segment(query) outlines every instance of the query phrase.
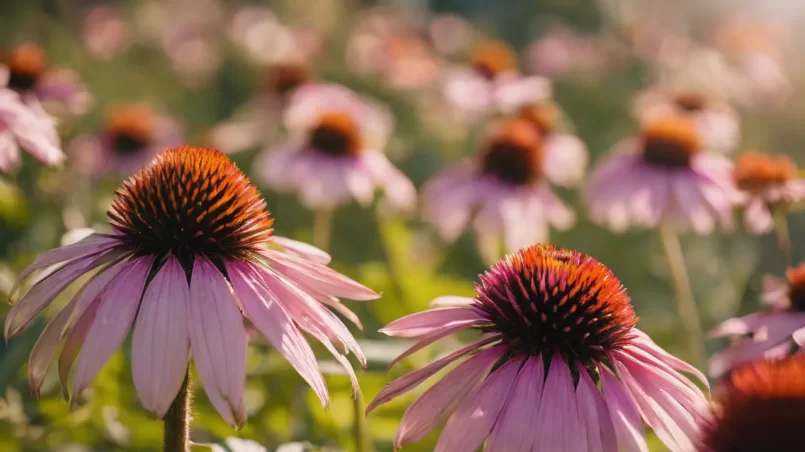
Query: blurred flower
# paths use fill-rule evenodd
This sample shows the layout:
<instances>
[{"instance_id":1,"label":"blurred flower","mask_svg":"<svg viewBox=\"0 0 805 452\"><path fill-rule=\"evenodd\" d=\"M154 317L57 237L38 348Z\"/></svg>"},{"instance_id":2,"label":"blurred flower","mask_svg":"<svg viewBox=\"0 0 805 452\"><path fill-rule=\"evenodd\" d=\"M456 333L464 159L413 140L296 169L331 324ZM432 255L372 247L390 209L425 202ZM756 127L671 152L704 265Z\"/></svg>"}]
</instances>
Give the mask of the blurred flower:
<instances>
[{"instance_id":1,"label":"blurred flower","mask_svg":"<svg viewBox=\"0 0 805 452\"><path fill-rule=\"evenodd\" d=\"M61 163L64 159L64 154L61 150L54 120L36 104L26 105L17 93L8 89L0 87L0 171L8 172L14 169L18 164L20 159L19 148L23 148L39 160L48 165L55 165Z\"/></svg>"},{"instance_id":2,"label":"blurred flower","mask_svg":"<svg viewBox=\"0 0 805 452\"><path fill-rule=\"evenodd\" d=\"M529 118L500 122L487 139L475 162L463 162L440 173L426 185L424 193L424 218L435 224L444 240L451 242L457 239L471 221L483 252L487 243L492 243L497 251L502 237L508 252L536 243L547 242L549 237L549 225L561 229L570 228L575 222L575 215L551 190L550 183L562 186L572 186L578 183L584 175L587 159L587 149L577 137L555 133L556 112L550 103L524 109L524 116Z\"/></svg>"},{"instance_id":3,"label":"blurred flower","mask_svg":"<svg viewBox=\"0 0 805 452\"><path fill-rule=\"evenodd\" d=\"M127 49L131 43L129 26L122 17L118 9L108 6L96 6L86 14L83 20L82 38L85 46L95 57L104 60L111 60Z\"/></svg>"},{"instance_id":4,"label":"blurred flower","mask_svg":"<svg viewBox=\"0 0 805 452\"><path fill-rule=\"evenodd\" d=\"M432 304L447 307L409 315L395 321L380 331L389 336L420 339L416 344L397 358L395 363L443 337L469 328L483 334L479 340L387 385L369 406L367 412L413 389L445 367L467 355L473 354L415 400L405 413L394 440L395 449L420 439L449 417L434 451L444 452L477 450L486 439L485 451L516 450L587 451L647 450L642 420L650 426L670 451L693 451L699 424L707 418L707 401L702 391L679 372L693 373L706 385L706 378L693 367L665 352L640 330L630 300L619 280L603 264L578 252L539 244L513 253L491 267L476 285L476 298L441 297Z\"/></svg>"},{"instance_id":5,"label":"blurred flower","mask_svg":"<svg viewBox=\"0 0 805 452\"><path fill-rule=\"evenodd\" d=\"M517 53L507 44L501 41L488 41L477 45L473 52L468 66L455 68L447 73L444 80L444 95L448 102L462 112L472 118L491 111L509 111L513 104L520 105L525 97L532 102L551 97L552 88L550 80L539 76L523 76L519 73Z\"/></svg>"},{"instance_id":6,"label":"blurred flower","mask_svg":"<svg viewBox=\"0 0 805 452\"><path fill-rule=\"evenodd\" d=\"M473 34L473 25L467 20L458 15L448 14L441 14L433 17L428 24L427 32L431 43L435 50L444 55L455 55L461 53L469 47Z\"/></svg>"},{"instance_id":7,"label":"blurred flower","mask_svg":"<svg viewBox=\"0 0 805 452\"><path fill-rule=\"evenodd\" d=\"M772 362L761 360L736 370L720 388L714 418L703 427L703 444L699 451L704 452L746 452L763 450L785 452L802 451L801 431L805 426L805 355L798 354L782 361Z\"/></svg>"},{"instance_id":8,"label":"blurred flower","mask_svg":"<svg viewBox=\"0 0 805 452\"><path fill-rule=\"evenodd\" d=\"M574 72L599 75L618 62L617 56L602 38L581 35L567 26L553 26L542 36L526 48L525 54L529 70L533 73L552 78L562 77Z\"/></svg>"},{"instance_id":9,"label":"blurred flower","mask_svg":"<svg viewBox=\"0 0 805 452\"><path fill-rule=\"evenodd\" d=\"M73 140L67 151L75 158L75 165L82 173L95 176L111 174L122 175L130 174L148 162L158 153L166 148L180 144L182 140L182 131L177 121L157 112L148 104L136 103L113 106L106 111L103 127L98 136L82 136Z\"/></svg>"},{"instance_id":10,"label":"blurred flower","mask_svg":"<svg viewBox=\"0 0 805 452\"><path fill-rule=\"evenodd\" d=\"M249 58L258 63L265 64L274 64L292 58L308 61L317 55L321 47L321 38L318 33L312 30L290 28L281 23L277 17L267 8L256 6L245 6L234 12L227 30L231 40L245 51Z\"/></svg>"},{"instance_id":11,"label":"blurred flower","mask_svg":"<svg viewBox=\"0 0 805 452\"><path fill-rule=\"evenodd\" d=\"M667 115L689 115L696 124L703 146L711 150L730 151L736 147L740 140L740 119L738 113L727 103L707 94L701 89L690 89L672 88L664 86L658 86L644 90L638 94L633 103L633 110L636 117L643 124Z\"/></svg>"},{"instance_id":12,"label":"blurred flower","mask_svg":"<svg viewBox=\"0 0 805 452\"><path fill-rule=\"evenodd\" d=\"M750 151L739 156L734 172L734 176L737 186L746 198L742 201L745 205L744 220L747 229L752 232L758 234L770 232L773 228L773 209L781 209L786 212L793 204L805 201L805 179L799 178L796 163L786 155L773 156Z\"/></svg>"},{"instance_id":13,"label":"blurred flower","mask_svg":"<svg viewBox=\"0 0 805 452\"><path fill-rule=\"evenodd\" d=\"M680 227L691 228L698 234L709 234L717 225L731 229L733 220L732 206L738 199L732 176L732 163L723 156L707 149L693 119L686 115L660 116L643 124L640 136L626 139L615 145L611 154L593 172L586 189L586 196L592 220L619 232L634 226L653 228L667 220Z\"/></svg>"},{"instance_id":14,"label":"blurred flower","mask_svg":"<svg viewBox=\"0 0 805 452\"><path fill-rule=\"evenodd\" d=\"M736 339L730 347L712 356L709 371L713 377L718 377L741 364L764 358L775 358L785 356L795 347L805 347L805 263L795 268L789 268L786 272L787 282L768 275L764 278L761 299L770 308L766 311L753 313L743 317L730 319L717 326L709 334L711 338L729 336Z\"/></svg>"},{"instance_id":15,"label":"blurred flower","mask_svg":"<svg viewBox=\"0 0 805 452\"><path fill-rule=\"evenodd\" d=\"M75 244L44 253L18 277L18 285L37 272L40 276L26 293L14 303L5 321L5 338L16 336L64 289L85 274L98 270L55 318L45 327L30 356L28 377L34 394L40 391L49 363L63 338L58 372L63 388L77 357L72 398L86 388L133 328L131 359L134 385L143 407L161 417L165 414L182 384L191 352L208 398L227 422L236 426L244 425L246 415L243 395L246 371L246 335L244 316L279 351L311 386L326 407L329 403L326 384L302 331L322 342L349 374L356 392L358 383L349 362L333 343L345 346L363 363L364 357L348 329L326 306L345 310L336 297L366 300L378 298L376 293L327 267L329 255L311 246L272 235L272 218L263 200L242 172L219 151L187 147L165 150L120 188L108 213L114 233L93 234Z\"/></svg>"},{"instance_id":16,"label":"blurred flower","mask_svg":"<svg viewBox=\"0 0 805 452\"><path fill-rule=\"evenodd\" d=\"M224 446L215 444L210 446L211 452L267 452L267 449L255 441L233 437L229 437L224 442Z\"/></svg>"},{"instance_id":17,"label":"blurred flower","mask_svg":"<svg viewBox=\"0 0 805 452\"><path fill-rule=\"evenodd\" d=\"M30 104L39 102L65 112L78 115L86 113L91 107L94 101L92 97L85 89L78 73L70 69L50 67L47 56L42 48L32 43L26 43L16 47L9 52L0 66L0 87L6 87L19 93L25 102Z\"/></svg>"},{"instance_id":18,"label":"blurred flower","mask_svg":"<svg viewBox=\"0 0 805 452\"><path fill-rule=\"evenodd\" d=\"M376 187L383 187L387 203L398 211L414 208L416 195L414 186L406 176L391 164L383 152L392 130L392 117L385 107L370 100L362 98L345 87L334 84L309 84L297 90L293 95L285 112L284 123L291 135L288 141L263 153L253 165L258 178L275 189L299 192L302 203L308 208L314 210L335 208L353 198L363 205L371 204Z\"/></svg>"}]
</instances>

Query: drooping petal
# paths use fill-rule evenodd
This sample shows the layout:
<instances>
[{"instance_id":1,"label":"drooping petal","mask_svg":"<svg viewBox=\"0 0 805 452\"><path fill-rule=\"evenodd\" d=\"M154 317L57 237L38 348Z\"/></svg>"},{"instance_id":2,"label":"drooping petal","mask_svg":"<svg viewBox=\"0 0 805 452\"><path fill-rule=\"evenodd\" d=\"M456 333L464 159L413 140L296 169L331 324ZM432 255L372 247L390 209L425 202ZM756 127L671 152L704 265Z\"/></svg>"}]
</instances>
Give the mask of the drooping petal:
<instances>
[{"instance_id":1,"label":"drooping petal","mask_svg":"<svg viewBox=\"0 0 805 452\"><path fill-rule=\"evenodd\" d=\"M381 297L376 292L325 266L271 250L264 252L264 256L284 275L293 281L298 280L324 294L355 300L373 300Z\"/></svg>"},{"instance_id":2,"label":"drooping petal","mask_svg":"<svg viewBox=\"0 0 805 452\"><path fill-rule=\"evenodd\" d=\"M487 378L474 393L469 394L459 405L446 424L434 450L436 452L472 451L477 449L491 432L508 398L515 381L521 362L512 360L502 365Z\"/></svg>"},{"instance_id":3,"label":"drooping petal","mask_svg":"<svg viewBox=\"0 0 805 452\"><path fill-rule=\"evenodd\" d=\"M462 324L468 327L473 325L490 322L482 311L469 307L460 307L456 308L447 308L433 309L408 315L392 322L379 331L387 336L408 338L425 336L434 332Z\"/></svg>"},{"instance_id":4,"label":"drooping petal","mask_svg":"<svg viewBox=\"0 0 805 452\"><path fill-rule=\"evenodd\" d=\"M317 264L326 265L330 263L331 257L328 253L312 245L288 238L271 235L271 241L280 245L289 253L299 256Z\"/></svg>"},{"instance_id":5,"label":"drooping petal","mask_svg":"<svg viewBox=\"0 0 805 452\"><path fill-rule=\"evenodd\" d=\"M572 375L561 356L557 353L552 359L544 385L535 427L537 440L536 450L548 450L558 452L571 452L587 450L588 441L586 437L586 429L578 412Z\"/></svg>"},{"instance_id":6,"label":"drooping petal","mask_svg":"<svg viewBox=\"0 0 805 452\"><path fill-rule=\"evenodd\" d=\"M399 355L389 364L388 369L390 369L407 357L433 343L445 337L465 329L468 327L465 323L458 322L460 323L442 329L436 330L424 336L420 337L418 341L412 346Z\"/></svg>"},{"instance_id":7,"label":"drooping petal","mask_svg":"<svg viewBox=\"0 0 805 452\"><path fill-rule=\"evenodd\" d=\"M642 421L632 400L616 377L605 367L599 365L599 373L606 403L615 432L619 452L648 452L648 448Z\"/></svg>"},{"instance_id":8,"label":"drooping petal","mask_svg":"<svg viewBox=\"0 0 805 452\"><path fill-rule=\"evenodd\" d=\"M160 417L164 416L182 385L187 369L190 347L190 343L186 312L186 306L190 301L190 289L183 268L176 257L171 256L151 281L145 291L137 317L132 337L132 347L131 356L133 380L138 396L144 408L155 413Z\"/></svg>"},{"instance_id":9,"label":"drooping petal","mask_svg":"<svg viewBox=\"0 0 805 452\"><path fill-rule=\"evenodd\" d=\"M186 304L191 348L194 361L207 396L226 422L239 427L245 423L246 415L243 397L246 369L247 338L242 316L224 277L215 266L198 255L195 260L190 283L190 297Z\"/></svg>"},{"instance_id":10,"label":"drooping petal","mask_svg":"<svg viewBox=\"0 0 805 452\"><path fill-rule=\"evenodd\" d=\"M686 372L693 375L698 378L703 385L709 390L710 386L704 374L696 368L664 351L646 336L637 339L623 349L633 353L633 357L660 369L665 373L674 377L677 381L686 386L703 398L704 396L696 385L691 381L676 371Z\"/></svg>"},{"instance_id":11,"label":"drooping petal","mask_svg":"<svg viewBox=\"0 0 805 452\"><path fill-rule=\"evenodd\" d=\"M544 380L544 370L541 356L529 358L521 368L505 408L493 429L486 448L491 452L531 452L537 444L536 429L533 425L529 425L529 420L536 420L539 415L539 409Z\"/></svg>"},{"instance_id":12,"label":"drooping petal","mask_svg":"<svg viewBox=\"0 0 805 452\"><path fill-rule=\"evenodd\" d=\"M388 384L382 389L368 406L365 414L367 414L379 406L415 388L427 379L445 367L459 358L497 339L490 337L476 342L462 348L417 370L404 375ZM492 347L478 353L478 356L482 354L500 357L504 351L504 346L501 345Z\"/></svg>"},{"instance_id":13,"label":"drooping petal","mask_svg":"<svg viewBox=\"0 0 805 452\"><path fill-rule=\"evenodd\" d=\"M394 439L394 446L396 450L406 444L420 440L445 420L461 400L476 387L499 357L498 353L487 350L475 355L463 362L421 395L408 407L402 418Z\"/></svg>"},{"instance_id":14,"label":"drooping petal","mask_svg":"<svg viewBox=\"0 0 805 452\"><path fill-rule=\"evenodd\" d=\"M260 332L311 386L326 408L329 404L326 384L316 361L315 355L305 339L294 324L292 319L286 311L280 301L280 297L288 294L275 292L275 287L267 287L263 285L251 275L245 264L239 263L227 263L227 269L236 294L241 303L245 315Z\"/></svg>"},{"instance_id":15,"label":"drooping petal","mask_svg":"<svg viewBox=\"0 0 805 452\"><path fill-rule=\"evenodd\" d=\"M618 450L614 428L601 393L595 384L584 366L580 364L578 365L579 379L576 390L576 400L578 413L586 429L587 447L588 452L606 452Z\"/></svg>"},{"instance_id":16,"label":"drooping petal","mask_svg":"<svg viewBox=\"0 0 805 452\"><path fill-rule=\"evenodd\" d=\"M453 307L465 307L470 305L474 303L475 299L470 297L448 296L441 296L434 299L430 302L430 308Z\"/></svg>"},{"instance_id":17,"label":"drooping petal","mask_svg":"<svg viewBox=\"0 0 805 452\"><path fill-rule=\"evenodd\" d=\"M94 321L102 300L100 297L96 297L80 316L67 334L58 360L58 373L63 395L67 401L71 399L67 388L69 375L73 365L81 349L81 347Z\"/></svg>"},{"instance_id":18,"label":"drooping petal","mask_svg":"<svg viewBox=\"0 0 805 452\"><path fill-rule=\"evenodd\" d=\"M152 261L151 257L141 257L130 262L104 289L100 296L101 300L91 326L88 331L79 355L73 388L74 394L79 394L90 382L101 369L127 336L141 300Z\"/></svg>"}]
</instances>

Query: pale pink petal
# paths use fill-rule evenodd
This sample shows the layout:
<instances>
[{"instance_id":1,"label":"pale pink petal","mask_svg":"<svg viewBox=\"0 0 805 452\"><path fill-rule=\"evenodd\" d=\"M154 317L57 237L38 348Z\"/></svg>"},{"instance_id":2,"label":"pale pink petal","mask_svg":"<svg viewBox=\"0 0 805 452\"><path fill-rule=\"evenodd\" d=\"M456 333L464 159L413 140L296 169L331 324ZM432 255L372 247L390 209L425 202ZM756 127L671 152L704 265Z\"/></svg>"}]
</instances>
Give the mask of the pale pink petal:
<instances>
[{"instance_id":1,"label":"pale pink petal","mask_svg":"<svg viewBox=\"0 0 805 452\"><path fill-rule=\"evenodd\" d=\"M591 452L606 452L618 450L614 428L603 397L584 366L580 364L578 365L579 379L576 390L576 400L578 413L581 418L586 430L587 450Z\"/></svg>"},{"instance_id":2,"label":"pale pink petal","mask_svg":"<svg viewBox=\"0 0 805 452\"><path fill-rule=\"evenodd\" d=\"M459 69L447 73L445 79L443 90L446 100L456 107L468 113L475 114L479 114L492 107L493 103L493 84L471 69Z\"/></svg>"},{"instance_id":3,"label":"pale pink petal","mask_svg":"<svg viewBox=\"0 0 805 452\"><path fill-rule=\"evenodd\" d=\"M715 227L715 221L701 194L697 189L693 180L695 176L684 174L677 174L673 179L673 191L675 198L676 206L679 211L680 218L677 219L683 224L690 225L694 232L703 235L711 233Z\"/></svg>"},{"instance_id":4,"label":"pale pink petal","mask_svg":"<svg viewBox=\"0 0 805 452\"><path fill-rule=\"evenodd\" d=\"M634 403L621 384L611 372L603 366L599 366L599 373L606 403L615 431L618 444L618 451L627 452L648 452L643 424Z\"/></svg>"},{"instance_id":5,"label":"pale pink petal","mask_svg":"<svg viewBox=\"0 0 805 452\"><path fill-rule=\"evenodd\" d=\"M104 289L100 296L100 303L91 326L88 331L79 355L73 387L74 396L79 394L103 367L111 356L120 346L128 334L141 300L152 261L151 257L142 257L131 261Z\"/></svg>"},{"instance_id":6,"label":"pale pink petal","mask_svg":"<svg viewBox=\"0 0 805 452\"><path fill-rule=\"evenodd\" d=\"M774 313L764 312L755 312L743 317L729 318L712 329L707 334L708 338L715 338L727 336L742 336L751 334L770 321L773 322L775 317L784 318L791 314L787 312Z\"/></svg>"},{"instance_id":7,"label":"pale pink petal","mask_svg":"<svg viewBox=\"0 0 805 452\"><path fill-rule=\"evenodd\" d=\"M471 305L475 302L474 298L467 297L453 296L441 296L434 299L430 302L430 308L453 307L466 307Z\"/></svg>"},{"instance_id":8,"label":"pale pink petal","mask_svg":"<svg viewBox=\"0 0 805 452\"><path fill-rule=\"evenodd\" d=\"M792 334L792 338L797 345L802 348L805 348L805 327L804 327L797 330L793 333Z\"/></svg>"},{"instance_id":9,"label":"pale pink petal","mask_svg":"<svg viewBox=\"0 0 805 452\"><path fill-rule=\"evenodd\" d=\"M492 431L486 447L491 452L532 452L537 444L536 429L533 425L524 424L539 417L539 408L543 388L544 376L543 361L541 356L528 358L520 370L506 406L496 423Z\"/></svg>"},{"instance_id":10,"label":"pale pink petal","mask_svg":"<svg viewBox=\"0 0 805 452\"><path fill-rule=\"evenodd\" d=\"M323 294L299 283L296 284L301 290L320 303L329 307L354 324L358 329L363 330L363 326L360 320L356 314L348 308L335 297Z\"/></svg>"},{"instance_id":11,"label":"pale pink petal","mask_svg":"<svg viewBox=\"0 0 805 452\"><path fill-rule=\"evenodd\" d=\"M675 370L688 373L693 375L709 390L710 386L706 376L699 370L693 366L665 351L650 339L648 335L636 328L632 330L637 336L632 342L632 345L640 349Z\"/></svg>"},{"instance_id":12,"label":"pale pink petal","mask_svg":"<svg viewBox=\"0 0 805 452\"><path fill-rule=\"evenodd\" d=\"M288 238L272 235L271 241L285 248L286 252L306 259L312 262L323 265L329 264L332 258L328 253L312 245Z\"/></svg>"},{"instance_id":13,"label":"pale pink petal","mask_svg":"<svg viewBox=\"0 0 805 452\"><path fill-rule=\"evenodd\" d=\"M454 308L447 308L433 309L408 315L394 321L379 331L389 336L410 338L424 336L443 329L463 324L468 327L476 324L489 323L488 319L481 310L471 307L458 307Z\"/></svg>"},{"instance_id":14,"label":"pale pink petal","mask_svg":"<svg viewBox=\"0 0 805 452\"><path fill-rule=\"evenodd\" d=\"M63 395L66 400L70 400L69 392L67 388L69 375L73 365L78 355L96 316L99 307L102 301L100 297L96 297L77 319L75 323L65 335L64 344L60 353L58 363L58 373Z\"/></svg>"},{"instance_id":15,"label":"pale pink petal","mask_svg":"<svg viewBox=\"0 0 805 452\"><path fill-rule=\"evenodd\" d=\"M225 279L215 266L200 256L196 256L190 284L190 297L186 305L191 347L194 361L208 398L227 423L239 427L245 423L246 414L243 396L246 372L247 338L242 316Z\"/></svg>"},{"instance_id":16,"label":"pale pink petal","mask_svg":"<svg viewBox=\"0 0 805 452\"><path fill-rule=\"evenodd\" d=\"M538 413L535 423L537 442L535 450L548 450L558 452L571 452L587 450L586 429L578 412L572 375L560 354L555 354L552 358L544 385Z\"/></svg>"},{"instance_id":17,"label":"pale pink petal","mask_svg":"<svg viewBox=\"0 0 805 452\"><path fill-rule=\"evenodd\" d=\"M514 73L506 73L496 77L493 83L492 99L495 106L499 111L506 113L511 113L518 109L530 104L547 99L552 95L553 89L551 80L545 77L537 76L524 76Z\"/></svg>"},{"instance_id":18,"label":"pale pink petal","mask_svg":"<svg viewBox=\"0 0 805 452\"><path fill-rule=\"evenodd\" d=\"M458 332L468 328L467 324L460 322L457 323L445 328L432 331L432 332L420 337L416 343L398 356L389 364L388 369L390 369L404 359L410 356L414 353L439 340L447 336Z\"/></svg>"},{"instance_id":19,"label":"pale pink petal","mask_svg":"<svg viewBox=\"0 0 805 452\"><path fill-rule=\"evenodd\" d=\"M394 439L394 446L396 450L406 444L420 440L445 420L450 415L457 405L466 395L474 390L500 356L500 354L488 349L473 356L458 366L421 395L409 406L403 416Z\"/></svg>"},{"instance_id":20,"label":"pale pink petal","mask_svg":"<svg viewBox=\"0 0 805 452\"><path fill-rule=\"evenodd\" d=\"M326 409L329 405L329 400L326 384L316 361L314 353L297 328L280 300L288 297L289 293L278 292L279 284L267 287L259 280L253 277L248 268L243 268L249 265L231 261L227 266L227 271L236 294L241 303L245 315L260 332L308 383L320 399Z\"/></svg>"},{"instance_id":21,"label":"pale pink petal","mask_svg":"<svg viewBox=\"0 0 805 452\"><path fill-rule=\"evenodd\" d=\"M8 130L4 131L0 130L0 171L5 172L10 172L18 166L20 158L19 148L12 134Z\"/></svg>"},{"instance_id":22,"label":"pale pink petal","mask_svg":"<svg viewBox=\"0 0 805 452\"><path fill-rule=\"evenodd\" d=\"M744 224L747 230L754 234L764 234L770 232L773 228L773 218L765 201L759 196L752 197L744 211Z\"/></svg>"},{"instance_id":23,"label":"pale pink petal","mask_svg":"<svg viewBox=\"0 0 805 452\"><path fill-rule=\"evenodd\" d=\"M485 338L462 348L417 370L404 375L388 384L382 389L368 406L366 412L367 414L379 406L386 403L395 398L410 391L418 386L427 379L451 363L463 356L499 338ZM478 353L480 355L499 357L505 352L504 346L501 345L492 347Z\"/></svg>"},{"instance_id":24,"label":"pale pink petal","mask_svg":"<svg viewBox=\"0 0 805 452\"><path fill-rule=\"evenodd\" d=\"M763 286L761 296L761 300L768 305L779 310L787 309L790 305L789 290L787 283L783 280L770 275L765 275L763 279Z\"/></svg>"},{"instance_id":25,"label":"pale pink petal","mask_svg":"<svg viewBox=\"0 0 805 452\"><path fill-rule=\"evenodd\" d=\"M544 153L543 162L545 175L552 184L567 187L572 187L582 181L588 164L588 152L585 144L577 136L556 134L548 136L544 143Z\"/></svg>"},{"instance_id":26,"label":"pale pink petal","mask_svg":"<svg viewBox=\"0 0 805 452\"><path fill-rule=\"evenodd\" d=\"M160 417L164 416L182 385L187 369L190 352L190 343L185 305L190 304L190 289L184 270L176 257L171 256L150 282L144 293L132 335L131 361L134 386L143 407Z\"/></svg>"},{"instance_id":27,"label":"pale pink petal","mask_svg":"<svg viewBox=\"0 0 805 452\"><path fill-rule=\"evenodd\" d=\"M479 447L490 433L501 412L514 384L521 362L512 360L505 363L488 377L475 392L468 395L459 405L446 424L433 452L473 451Z\"/></svg>"},{"instance_id":28,"label":"pale pink petal","mask_svg":"<svg viewBox=\"0 0 805 452\"><path fill-rule=\"evenodd\" d=\"M379 298L379 294L328 267L276 251L269 250L262 253L276 269L286 277L294 281L299 281L323 294L355 300L373 300Z\"/></svg>"},{"instance_id":29,"label":"pale pink petal","mask_svg":"<svg viewBox=\"0 0 805 452\"><path fill-rule=\"evenodd\" d=\"M402 211L408 211L413 209L416 205L416 188L407 176L398 169L394 167L385 155L377 151L371 152L366 151L362 156L361 160L365 168L374 180L375 184L384 187L385 200L389 203L390 207Z\"/></svg>"}]
</instances>

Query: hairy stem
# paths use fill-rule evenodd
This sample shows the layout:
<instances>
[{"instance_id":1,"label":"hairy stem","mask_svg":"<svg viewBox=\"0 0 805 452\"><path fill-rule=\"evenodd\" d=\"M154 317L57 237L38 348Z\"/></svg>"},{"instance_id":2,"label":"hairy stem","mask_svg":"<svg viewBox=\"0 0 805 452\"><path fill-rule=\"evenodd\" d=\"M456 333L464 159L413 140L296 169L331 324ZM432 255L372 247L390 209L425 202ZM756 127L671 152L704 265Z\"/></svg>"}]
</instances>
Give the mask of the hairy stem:
<instances>
[{"instance_id":1,"label":"hairy stem","mask_svg":"<svg viewBox=\"0 0 805 452\"><path fill-rule=\"evenodd\" d=\"M364 413L366 409L362 394L359 390L354 399L354 413L353 432L355 443L355 452L372 452L373 450L370 434L367 424L366 418Z\"/></svg>"},{"instance_id":2,"label":"hairy stem","mask_svg":"<svg viewBox=\"0 0 805 452\"><path fill-rule=\"evenodd\" d=\"M190 452L189 438L190 434L191 412L191 395L189 370L188 369L183 383L178 393L164 417L164 452Z\"/></svg>"},{"instance_id":3,"label":"hairy stem","mask_svg":"<svg viewBox=\"0 0 805 452\"><path fill-rule=\"evenodd\" d=\"M327 209L316 210L314 214L313 233L313 244L317 247L327 252L329 252L332 227L334 215L334 211Z\"/></svg>"},{"instance_id":4,"label":"hairy stem","mask_svg":"<svg viewBox=\"0 0 805 452\"><path fill-rule=\"evenodd\" d=\"M690 280L687 272L681 247L678 236L670 224L663 224L660 228L661 239L671 272L674 286L678 311L684 327L686 331L691 358L696 366L702 369L706 368L707 358L699 313L696 305Z\"/></svg>"}]
</instances>

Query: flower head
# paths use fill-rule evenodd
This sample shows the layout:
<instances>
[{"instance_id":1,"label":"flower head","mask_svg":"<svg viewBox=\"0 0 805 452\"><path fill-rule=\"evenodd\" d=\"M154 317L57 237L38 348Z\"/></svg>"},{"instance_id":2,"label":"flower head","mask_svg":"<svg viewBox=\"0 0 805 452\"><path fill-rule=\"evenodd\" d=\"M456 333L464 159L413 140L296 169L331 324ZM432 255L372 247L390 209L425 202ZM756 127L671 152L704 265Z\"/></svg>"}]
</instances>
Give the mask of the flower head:
<instances>
[{"instance_id":1,"label":"flower head","mask_svg":"<svg viewBox=\"0 0 805 452\"><path fill-rule=\"evenodd\" d=\"M266 87L270 92L280 96L287 96L297 88L311 81L312 77L310 67L305 62L299 61L288 61L286 62L279 62L269 66Z\"/></svg>"},{"instance_id":2,"label":"flower head","mask_svg":"<svg viewBox=\"0 0 805 452\"><path fill-rule=\"evenodd\" d=\"M654 228L664 221L670 221L683 228L688 227L701 234L708 234L718 225L725 228L732 227L732 206L738 199L732 176L732 165L726 158L708 150L692 118L684 115L675 114L653 119L643 124L639 136L621 141L616 145L612 154L594 170L586 191L586 195L593 220L619 231L633 225Z\"/></svg>"},{"instance_id":3,"label":"flower head","mask_svg":"<svg viewBox=\"0 0 805 452\"><path fill-rule=\"evenodd\" d=\"M735 370L720 389L717 399L718 407L713 420L704 425L702 452L745 452L763 450L771 450L783 452L794 452L802 449L801 429L805 427L805 355L798 354L780 361L761 360Z\"/></svg>"},{"instance_id":4,"label":"flower head","mask_svg":"<svg viewBox=\"0 0 805 452\"><path fill-rule=\"evenodd\" d=\"M373 201L375 188L383 187L387 201L393 207L403 210L412 208L415 202L415 188L406 176L392 165L382 151L390 137L392 121L387 110L374 102L360 97L343 86L330 84L309 84L294 92L285 113L285 124L290 133L289 141L264 153L255 165L260 179L276 189L299 192L303 204L312 209L330 209L354 199L366 206Z\"/></svg>"},{"instance_id":5,"label":"flower head","mask_svg":"<svg viewBox=\"0 0 805 452\"><path fill-rule=\"evenodd\" d=\"M714 328L709 334L712 338L728 336L735 339L731 346L711 357L709 373L715 378L744 363L766 358L774 358L788 355L794 348L805 346L805 264L801 264L797 267L787 269L785 282L769 275L764 278L761 299L770 308L765 311L753 313L743 317L729 319Z\"/></svg>"},{"instance_id":6,"label":"flower head","mask_svg":"<svg viewBox=\"0 0 805 452\"><path fill-rule=\"evenodd\" d=\"M19 334L56 296L83 275L95 273L43 331L29 360L29 380L34 392L39 392L51 358L63 342L59 359L59 374L63 388L77 358L73 389L74 396L85 389L133 328L131 353L134 384L143 407L163 417L182 384L191 353L208 398L228 423L239 426L245 422L244 390L247 333L244 324L244 316L286 359L314 389L325 407L328 403L327 389L311 349L301 333L308 333L324 345L349 374L357 391L357 381L348 360L333 344L338 343L365 361L352 335L327 306L354 320L354 315L339 302L337 297L365 300L378 298L373 291L328 268L329 256L315 247L272 235L272 218L262 198L242 172L220 151L187 147L166 150L119 188L109 212L112 234L92 234L77 243L45 253L21 274L18 285L36 273L48 272L15 301L5 322L5 338Z\"/></svg>"},{"instance_id":7,"label":"flower head","mask_svg":"<svg viewBox=\"0 0 805 452\"><path fill-rule=\"evenodd\" d=\"M49 165L55 165L61 163L64 159L64 154L61 149L55 121L36 104L32 105L27 105L16 92L0 87L0 172L9 172L16 168L20 160L20 147L26 150L39 160Z\"/></svg>"},{"instance_id":8,"label":"flower head","mask_svg":"<svg viewBox=\"0 0 805 452\"><path fill-rule=\"evenodd\" d=\"M552 191L550 185L573 186L583 178L587 160L587 148L577 137L561 133L556 130L547 106L530 106L519 118L498 123L486 138L475 162L463 162L441 173L425 186L424 217L436 225L445 241L455 241L471 221L482 243L492 241L496 246L502 237L509 252L534 243L547 241L549 225L563 230L575 224L575 215Z\"/></svg>"},{"instance_id":9,"label":"flower head","mask_svg":"<svg viewBox=\"0 0 805 452\"><path fill-rule=\"evenodd\" d=\"M773 227L772 209L778 209L788 210L793 204L805 201L805 180L799 177L796 163L787 156L783 155L776 156L754 152L747 152L739 155L734 172L735 183L744 196L743 203L745 207L744 219L747 229L755 233L763 233L771 231Z\"/></svg>"},{"instance_id":10,"label":"flower head","mask_svg":"<svg viewBox=\"0 0 805 452\"><path fill-rule=\"evenodd\" d=\"M406 411L394 441L396 447L421 439L441 421L448 419L435 450L441 452L475 450L486 441L485 450L527 450L578 451L646 450L643 421L650 425L668 448L675 451L692 450L698 434L698 423L706 419L707 400L702 392L678 371L692 372L705 382L704 376L690 366L663 351L634 326L637 322L630 300L619 280L603 264L582 253L539 244L513 253L491 267L476 286L476 298L442 297L433 304L452 306L410 315L389 324L382 332L391 336L420 339L414 346L397 358L395 362L449 334L472 328L483 335L480 340L399 379L386 386L369 406L369 411L409 391L457 359L472 355L420 396Z\"/></svg>"}]
</instances>

